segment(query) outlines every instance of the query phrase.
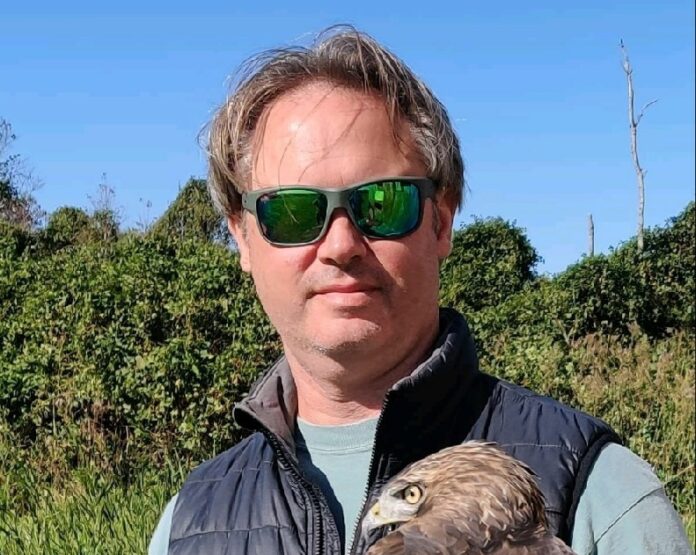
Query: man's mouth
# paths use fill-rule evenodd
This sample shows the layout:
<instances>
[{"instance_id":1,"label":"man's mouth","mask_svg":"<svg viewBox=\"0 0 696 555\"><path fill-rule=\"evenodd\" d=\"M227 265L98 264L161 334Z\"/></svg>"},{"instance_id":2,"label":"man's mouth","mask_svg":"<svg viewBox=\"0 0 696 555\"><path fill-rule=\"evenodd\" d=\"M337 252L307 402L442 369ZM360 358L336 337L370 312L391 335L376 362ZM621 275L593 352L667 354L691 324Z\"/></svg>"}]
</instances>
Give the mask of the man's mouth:
<instances>
[{"instance_id":1,"label":"man's mouth","mask_svg":"<svg viewBox=\"0 0 696 555\"><path fill-rule=\"evenodd\" d=\"M351 283L343 283L331 284L317 288L309 296L310 299L315 299L341 310L346 310L363 309L375 303L375 296L381 289L370 284L355 282Z\"/></svg>"},{"instance_id":2,"label":"man's mouth","mask_svg":"<svg viewBox=\"0 0 696 555\"><path fill-rule=\"evenodd\" d=\"M377 287L372 285L356 282L351 283L331 284L330 285L319 287L313 291L313 295L339 294L367 293L377 289Z\"/></svg>"}]
</instances>

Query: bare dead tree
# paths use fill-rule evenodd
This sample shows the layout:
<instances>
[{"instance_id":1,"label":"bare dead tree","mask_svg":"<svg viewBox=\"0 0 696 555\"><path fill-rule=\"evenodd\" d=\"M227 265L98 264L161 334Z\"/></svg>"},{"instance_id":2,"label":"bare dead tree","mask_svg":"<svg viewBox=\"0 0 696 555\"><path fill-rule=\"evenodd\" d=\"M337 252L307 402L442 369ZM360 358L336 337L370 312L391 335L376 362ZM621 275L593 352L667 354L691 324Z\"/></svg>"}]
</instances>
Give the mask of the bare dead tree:
<instances>
[{"instance_id":1,"label":"bare dead tree","mask_svg":"<svg viewBox=\"0 0 696 555\"><path fill-rule=\"evenodd\" d=\"M633 163L637 178L638 190L638 213L637 236L637 246L638 252L642 252L644 244L644 230L645 176L647 172L641 167L638 156L637 141L637 128L647 109L653 104L657 102L657 99L651 101L644 105L637 117L634 114L634 91L632 77L633 70L623 40L619 41L623 59L623 69L627 79L628 99L628 117L629 121L631 152Z\"/></svg>"},{"instance_id":2,"label":"bare dead tree","mask_svg":"<svg viewBox=\"0 0 696 555\"><path fill-rule=\"evenodd\" d=\"M588 248L587 255L590 257L594 256L594 232L595 234L593 218L592 214L588 214Z\"/></svg>"}]
</instances>

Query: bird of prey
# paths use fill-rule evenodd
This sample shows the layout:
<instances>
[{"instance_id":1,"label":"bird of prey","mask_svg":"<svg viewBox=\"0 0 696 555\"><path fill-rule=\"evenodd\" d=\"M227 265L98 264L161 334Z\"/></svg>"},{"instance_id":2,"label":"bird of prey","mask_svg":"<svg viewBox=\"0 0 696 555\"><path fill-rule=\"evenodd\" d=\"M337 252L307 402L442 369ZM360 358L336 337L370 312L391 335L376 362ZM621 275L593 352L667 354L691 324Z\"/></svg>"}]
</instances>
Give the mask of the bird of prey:
<instances>
[{"instance_id":1,"label":"bird of prey","mask_svg":"<svg viewBox=\"0 0 696 555\"><path fill-rule=\"evenodd\" d=\"M375 528L387 525L398 526L368 549L368 555L571 555L574 551L547 531L543 497L529 468L490 443L472 441L444 449L408 466L384 486L378 499L363 520L362 533L365 537Z\"/></svg>"}]
</instances>

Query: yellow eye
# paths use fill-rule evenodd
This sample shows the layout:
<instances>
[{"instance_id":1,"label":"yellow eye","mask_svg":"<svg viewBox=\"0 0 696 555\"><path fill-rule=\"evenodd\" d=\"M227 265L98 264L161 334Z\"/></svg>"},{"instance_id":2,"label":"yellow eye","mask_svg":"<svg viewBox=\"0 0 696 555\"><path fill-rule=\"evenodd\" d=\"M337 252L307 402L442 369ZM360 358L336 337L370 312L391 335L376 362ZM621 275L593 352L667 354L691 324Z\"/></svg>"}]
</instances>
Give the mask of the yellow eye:
<instances>
[{"instance_id":1,"label":"yellow eye","mask_svg":"<svg viewBox=\"0 0 696 555\"><path fill-rule=\"evenodd\" d=\"M415 504L419 502L421 498L423 493L420 487L416 485L411 485L405 489L403 495L405 500L410 504Z\"/></svg>"}]
</instances>

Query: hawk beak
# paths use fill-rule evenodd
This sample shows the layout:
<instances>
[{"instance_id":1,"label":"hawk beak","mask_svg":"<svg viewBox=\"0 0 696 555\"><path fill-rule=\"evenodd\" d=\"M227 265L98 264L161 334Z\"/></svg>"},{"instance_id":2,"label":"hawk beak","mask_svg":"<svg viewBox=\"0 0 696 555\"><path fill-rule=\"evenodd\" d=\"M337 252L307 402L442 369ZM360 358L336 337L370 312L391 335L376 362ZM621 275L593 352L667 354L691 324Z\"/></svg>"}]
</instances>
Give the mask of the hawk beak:
<instances>
[{"instance_id":1,"label":"hawk beak","mask_svg":"<svg viewBox=\"0 0 696 555\"><path fill-rule=\"evenodd\" d=\"M362 536L366 538L370 531L381 526L382 524L382 517L380 513L380 505L377 501L371 508L368 512L363 519L362 524Z\"/></svg>"},{"instance_id":2,"label":"hawk beak","mask_svg":"<svg viewBox=\"0 0 696 555\"><path fill-rule=\"evenodd\" d=\"M376 502L367 513L363 519L361 532L363 537L367 538L367 536L372 530L390 524L402 522L401 519L390 518L381 512L380 502Z\"/></svg>"}]
</instances>

